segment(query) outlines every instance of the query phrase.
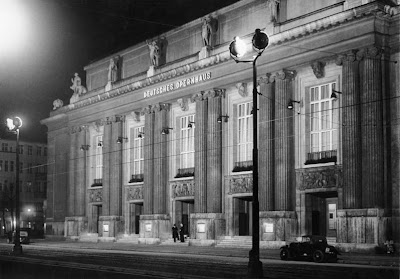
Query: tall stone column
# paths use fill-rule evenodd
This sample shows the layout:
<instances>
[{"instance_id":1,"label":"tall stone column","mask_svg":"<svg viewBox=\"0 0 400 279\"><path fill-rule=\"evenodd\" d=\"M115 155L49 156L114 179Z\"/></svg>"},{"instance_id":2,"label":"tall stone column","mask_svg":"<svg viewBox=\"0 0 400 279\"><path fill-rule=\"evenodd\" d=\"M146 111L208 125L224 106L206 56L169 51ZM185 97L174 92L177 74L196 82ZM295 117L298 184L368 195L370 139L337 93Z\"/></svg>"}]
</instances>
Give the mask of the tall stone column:
<instances>
[{"instance_id":1,"label":"tall stone column","mask_svg":"<svg viewBox=\"0 0 400 279\"><path fill-rule=\"evenodd\" d=\"M123 143L117 143L117 138L122 137L122 141L126 141L123 137L123 127L124 117L120 116L115 116L111 125L111 137L110 170L110 216L121 216L122 214L122 150Z\"/></svg>"},{"instance_id":2,"label":"tall stone column","mask_svg":"<svg viewBox=\"0 0 400 279\"><path fill-rule=\"evenodd\" d=\"M383 126L383 108L382 85L382 79L381 50L374 46L362 50L357 53L357 58L361 60L361 98L362 102L361 111L362 162L362 183L363 187L362 204L363 208L383 208L384 186L384 159Z\"/></svg>"},{"instance_id":3,"label":"tall stone column","mask_svg":"<svg viewBox=\"0 0 400 279\"><path fill-rule=\"evenodd\" d=\"M361 122L360 104L359 63L356 59L355 52L353 51L346 54L338 56L336 63L343 66L342 71L342 95L339 96L342 98L342 139L343 161L343 209L352 209L361 208L362 187L361 180Z\"/></svg>"},{"instance_id":4,"label":"tall stone column","mask_svg":"<svg viewBox=\"0 0 400 279\"><path fill-rule=\"evenodd\" d=\"M222 123L218 123L217 118L222 115L222 100L225 96L225 89L214 89L205 93L208 99L208 128L207 161L207 213L222 213Z\"/></svg>"},{"instance_id":5,"label":"tall stone column","mask_svg":"<svg viewBox=\"0 0 400 279\"><path fill-rule=\"evenodd\" d=\"M69 153L68 176L68 211L68 216L74 216L75 214L75 175L76 165L77 151L79 151L78 140L77 127L73 127L70 131L70 149Z\"/></svg>"},{"instance_id":6,"label":"tall stone column","mask_svg":"<svg viewBox=\"0 0 400 279\"><path fill-rule=\"evenodd\" d=\"M170 104L163 104L159 103L153 107L155 117L154 130L154 191L153 195L154 205L154 214L166 214L166 208L168 177L168 140L170 137L168 134L164 135L161 133L163 128L170 128L168 124L169 117L168 116L170 108ZM168 129L168 132L173 131Z\"/></svg>"},{"instance_id":7,"label":"tall stone column","mask_svg":"<svg viewBox=\"0 0 400 279\"><path fill-rule=\"evenodd\" d=\"M153 196L154 168L154 113L151 107L147 107L142 110L145 116L144 139L144 183L143 188L144 210L143 214L153 214Z\"/></svg>"},{"instance_id":8,"label":"tall stone column","mask_svg":"<svg viewBox=\"0 0 400 279\"><path fill-rule=\"evenodd\" d=\"M260 211L273 211L275 208L274 195L275 197L275 175L274 171L275 161L274 140L275 100L275 93L274 82L270 82L270 74L267 75L259 80L260 88L260 93L264 96L259 98L259 174L259 193Z\"/></svg>"},{"instance_id":9,"label":"tall stone column","mask_svg":"<svg viewBox=\"0 0 400 279\"><path fill-rule=\"evenodd\" d=\"M111 180L110 173L111 169L110 162L110 157L112 150L113 141L112 138L112 122L110 117L107 117L104 123L103 146L103 164L102 199L102 216L108 216L111 214L110 207L110 202Z\"/></svg>"},{"instance_id":10,"label":"tall stone column","mask_svg":"<svg viewBox=\"0 0 400 279\"><path fill-rule=\"evenodd\" d=\"M204 97L203 92L195 94L192 98L192 102L196 102L196 116L195 123L196 127L195 132L195 183L194 200L195 213L207 213L207 138L208 116L208 103L207 98Z\"/></svg>"},{"instance_id":11,"label":"tall stone column","mask_svg":"<svg viewBox=\"0 0 400 279\"><path fill-rule=\"evenodd\" d=\"M87 187L86 182L86 158L88 150L79 150L78 148L79 153L77 155L76 160L75 183L75 212L74 216L85 216L85 211L86 205L85 201L86 187ZM77 142L78 142L77 146L81 147L82 146L88 146L86 139L86 134L87 126L83 126L77 134Z\"/></svg>"},{"instance_id":12,"label":"tall stone column","mask_svg":"<svg viewBox=\"0 0 400 279\"><path fill-rule=\"evenodd\" d=\"M293 86L292 81L294 77L294 72L282 70L273 77L275 81L275 127L274 131L275 143L274 147L275 151L274 157L275 161L275 210L280 211L288 211L293 210L293 199L295 191L294 186L294 114L296 109L292 110L287 109L285 105L289 99L293 99Z\"/></svg>"}]
</instances>

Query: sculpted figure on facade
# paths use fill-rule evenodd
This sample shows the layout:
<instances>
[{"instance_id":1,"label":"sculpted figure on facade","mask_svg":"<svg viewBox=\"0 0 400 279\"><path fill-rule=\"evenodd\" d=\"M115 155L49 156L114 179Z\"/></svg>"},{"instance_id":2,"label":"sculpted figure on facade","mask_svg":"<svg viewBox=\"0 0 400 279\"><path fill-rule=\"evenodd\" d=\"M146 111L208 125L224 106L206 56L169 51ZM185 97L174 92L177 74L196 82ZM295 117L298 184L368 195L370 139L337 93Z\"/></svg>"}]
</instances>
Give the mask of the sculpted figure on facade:
<instances>
[{"instance_id":1,"label":"sculpted figure on facade","mask_svg":"<svg viewBox=\"0 0 400 279\"><path fill-rule=\"evenodd\" d=\"M202 33L201 32L204 46L211 46L212 28L211 24L211 20L210 17L206 16L208 17L203 18Z\"/></svg>"},{"instance_id":2,"label":"sculpted figure on facade","mask_svg":"<svg viewBox=\"0 0 400 279\"><path fill-rule=\"evenodd\" d=\"M84 94L87 92L86 88L82 85L81 80L81 79L78 74L79 73L75 73L74 78L71 79L72 84L70 87L73 91L74 92L70 100L70 102L71 104L79 100L80 95Z\"/></svg>"},{"instance_id":3,"label":"sculpted figure on facade","mask_svg":"<svg viewBox=\"0 0 400 279\"><path fill-rule=\"evenodd\" d=\"M274 23L278 21L278 12L279 8L280 0L267 0L268 8L269 6L271 22L275 22Z\"/></svg>"},{"instance_id":4,"label":"sculpted figure on facade","mask_svg":"<svg viewBox=\"0 0 400 279\"><path fill-rule=\"evenodd\" d=\"M108 82L114 82L118 80L118 66L119 56L117 56L112 58L111 58L109 63L108 74Z\"/></svg>"},{"instance_id":5,"label":"sculpted figure on facade","mask_svg":"<svg viewBox=\"0 0 400 279\"><path fill-rule=\"evenodd\" d=\"M149 48L149 53L150 57L151 65L155 67L159 66L160 52L160 48L157 43L157 40L150 41L152 42L146 41L146 42Z\"/></svg>"},{"instance_id":6,"label":"sculpted figure on facade","mask_svg":"<svg viewBox=\"0 0 400 279\"><path fill-rule=\"evenodd\" d=\"M319 78L323 78L325 74L324 75L324 71L325 63L320 61L315 61L311 63L311 66L316 77Z\"/></svg>"},{"instance_id":7,"label":"sculpted figure on facade","mask_svg":"<svg viewBox=\"0 0 400 279\"><path fill-rule=\"evenodd\" d=\"M53 110L55 110L59 108L63 107L63 101L61 99L57 99L53 101Z\"/></svg>"}]
</instances>

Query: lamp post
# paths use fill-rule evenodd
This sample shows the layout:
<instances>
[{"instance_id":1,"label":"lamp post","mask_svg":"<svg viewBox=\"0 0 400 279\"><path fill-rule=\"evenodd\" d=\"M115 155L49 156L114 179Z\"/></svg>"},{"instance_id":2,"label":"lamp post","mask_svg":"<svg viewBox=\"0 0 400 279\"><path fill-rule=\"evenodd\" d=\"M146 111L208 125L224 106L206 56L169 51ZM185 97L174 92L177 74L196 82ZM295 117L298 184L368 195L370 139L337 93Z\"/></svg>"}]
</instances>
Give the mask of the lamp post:
<instances>
[{"instance_id":1,"label":"lamp post","mask_svg":"<svg viewBox=\"0 0 400 279\"><path fill-rule=\"evenodd\" d=\"M20 169L19 162L19 129L22 125L22 121L21 118L17 117L12 117L14 118L7 118L7 126L9 130L10 131L16 133L16 183L15 181L16 187L15 186L16 193L15 197L16 217L16 221L15 228L16 232L15 237L15 243L13 249L13 253L18 255L22 254L22 247L20 241L20 220L19 189L19 167Z\"/></svg>"},{"instance_id":2,"label":"lamp post","mask_svg":"<svg viewBox=\"0 0 400 279\"><path fill-rule=\"evenodd\" d=\"M251 60L239 60L246 53L246 46L237 36L230 45L229 50L232 58L238 63L240 62L245 63L252 63L253 67L253 89L252 93L253 101L253 108L252 110L253 118L253 170L252 174L253 180L253 185L252 222L252 248L249 253L248 274L249 278L263 278L263 271L262 264L259 258L260 253L259 248L260 237L259 230L259 211L258 188L258 143L257 139L258 129L258 121L257 116L258 104L257 97L258 99L257 84L257 75L256 62L268 45L269 41L267 34L263 33L260 29L256 29L252 40L252 44L257 53Z\"/></svg>"}]
</instances>

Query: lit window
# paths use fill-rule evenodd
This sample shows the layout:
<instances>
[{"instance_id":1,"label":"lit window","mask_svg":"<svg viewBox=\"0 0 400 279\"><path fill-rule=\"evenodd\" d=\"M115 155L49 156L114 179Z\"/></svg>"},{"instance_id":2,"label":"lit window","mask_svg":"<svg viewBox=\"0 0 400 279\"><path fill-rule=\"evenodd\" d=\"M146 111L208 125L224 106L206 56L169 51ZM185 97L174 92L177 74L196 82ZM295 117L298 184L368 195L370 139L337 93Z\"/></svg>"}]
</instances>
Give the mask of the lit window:
<instances>
[{"instance_id":1,"label":"lit window","mask_svg":"<svg viewBox=\"0 0 400 279\"><path fill-rule=\"evenodd\" d=\"M95 158L96 162L95 171L95 179L101 180L102 179L103 171L103 137L101 134L100 136L96 136L96 151Z\"/></svg>"},{"instance_id":2,"label":"lit window","mask_svg":"<svg viewBox=\"0 0 400 279\"><path fill-rule=\"evenodd\" d=\"M233 171L236 172L252 170L252 164L253 134L253 127L252 106L252 102L248 102L237 105L237 145L236 160L235 165Z\"/></svg>"},{"instance_id":3,"label":"lit window","mask_svg":"<svg viewBox=\"0 0 400 279\"><path fill-rule=\"evenodd\" d=\"M144 160L143 151L143 133L144 127L142 126L140 127L136 127L134 130L134 140L133 167L133 173L134 175L143 174L143 164Z\"/></svg>"},{"instance_id":4,"label":"lit window","mask_svg":"<svg viewBox=\"0 0 400 279\"><path fill-rule=\"evenodd\" d=\"M195 154L194 145L194 134L195 130L194 119L194 115L187 116L181 117L180 122L180 169L186 169L194 167L194 152ZM192 124L190 128L189 124Z\"/></svg>"}]
</instances>

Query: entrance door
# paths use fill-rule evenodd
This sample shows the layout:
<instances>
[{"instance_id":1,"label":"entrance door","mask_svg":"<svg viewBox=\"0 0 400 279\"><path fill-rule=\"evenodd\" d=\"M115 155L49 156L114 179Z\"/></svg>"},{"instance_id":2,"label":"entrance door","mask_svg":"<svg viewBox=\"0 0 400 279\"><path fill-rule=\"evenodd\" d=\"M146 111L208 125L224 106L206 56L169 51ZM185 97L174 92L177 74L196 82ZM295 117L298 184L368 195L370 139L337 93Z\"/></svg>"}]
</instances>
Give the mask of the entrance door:
<instances>
[{"instance_id":1,"label":"entrance door","mask_svg":"<svg viewBox=\"0 0 400 279\"><path fill-rule=\"evenodd\" d=\"M237 232L239 236L246 236L251 235L251 216L250 212L251 208L251 202L248 200L244 198L235 198L234 204L235 208L235 213L237 217L235 219L236 226L238 226L238 231L235 232Z\"/></svg>"},{"instance_id":2,"label":"entrance door","mask_svg":"<svg viewBox=\"0 0 400 279\"><path fill-rule=\"evenodd\" d=\"M102 205L93 205L92 210L92 219L91 232L96 233L100 232L99 231L99 218L102 214Z\"/></svg>"},{"instance_id":3,"label":"entrance door","mask_svg":"<svg viewBox=\"0 0 400 279\"><path fill-rule=\"evenodd\" d=\"M327 198L326 201L326 211L327 213L326 218L326 222L327 228L326 226L327 236L330 237L336 237L336 225L337 221L336 217L337 205L337 198Z\"/></svg>"},{"instance_id":4,"label":"entrance door","mask_svg":"<svg viewBox=\"0 0 400 279\"><path fill-rule=\"evenodd\" d=\"M183 201L176 201L176 219L177 225L179 228L180 221L184 226L184 234L188 236L190 235L190 214L194 212L194 201L192 200L187 200Z\"/></svg>"},{"instance_id":5,"label":"entrance door","mask_svg":"<svg viewBox=\"0 0 400 279\"><path fill-rule=\"evenodd\" d=\"M130 218L129 229L130 233L139 234L140 222L140 216L142 213L143 208L143 204L140 204L130 203Z\"/></svg>"}]
</instances>

